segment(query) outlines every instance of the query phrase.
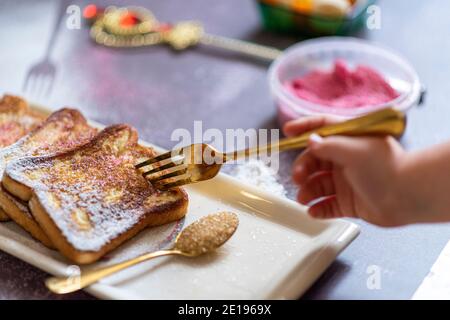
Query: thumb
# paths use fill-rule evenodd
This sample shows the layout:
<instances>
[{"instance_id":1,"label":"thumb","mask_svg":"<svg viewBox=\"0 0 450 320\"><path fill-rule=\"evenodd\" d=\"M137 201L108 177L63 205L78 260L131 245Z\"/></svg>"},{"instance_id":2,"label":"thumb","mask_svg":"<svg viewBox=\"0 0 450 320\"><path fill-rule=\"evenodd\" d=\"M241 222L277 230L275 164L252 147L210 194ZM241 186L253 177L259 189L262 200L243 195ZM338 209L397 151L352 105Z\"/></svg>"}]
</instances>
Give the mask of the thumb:
<instances>
[{"instance_id":1,"label":"thumb","mask_svg":"<svg viewBox=\"0 0 450 320\"><path fill-rule=\"evenodd\" d=\"M341 136L334 136L323 138L316 134L311 134L309 142L309 147L312 154L316 157L322 160L331 162L341 166L346 166L354 159L360 155L365 149L365 144L360 141L356 138Z\"/></svg>"}]
</instances>

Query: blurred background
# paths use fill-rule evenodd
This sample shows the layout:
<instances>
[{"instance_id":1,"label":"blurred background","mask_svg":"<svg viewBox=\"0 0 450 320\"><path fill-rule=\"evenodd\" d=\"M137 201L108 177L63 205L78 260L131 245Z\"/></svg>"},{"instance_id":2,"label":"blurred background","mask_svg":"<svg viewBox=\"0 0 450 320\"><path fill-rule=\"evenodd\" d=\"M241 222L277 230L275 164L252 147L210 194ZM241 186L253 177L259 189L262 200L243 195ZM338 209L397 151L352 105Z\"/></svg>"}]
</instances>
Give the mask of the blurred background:
<instances>
[{"instance_id":1,"label":"blurred background","mask_svg":"<svg viewBox=\"0 0 450 320\"><path fill-rule=\"evenodd\" d=\"M88 118L107 124L125 122L137 127L141 138L165 148L171 148L170 135L175 128L192 129L194 120L203 120L203 130L210 128L279 128L276 106L271 96L268 77L270 62L203 45L177 51L167 45L133 48L111 48L94 43L89 34L90 26L82 16L80 28L69 29L67 7L79 7L81 15L87 6L93 3L99 8L135 5L150 9L159 21L171 23L187 20L199 20L208 33L270 46L282 50L304 39L326 34L350 35L379 43L398 52L413 66L428 91L423 106L413 108L408 114L408 130L401 142L411 151L448 139L450 135L448 98L450 39L450 2L439 0L379 0L374 3L380 11L380 28L369 30L366 25L368 14L365 9L374 2L368 1L358 14L344 13L351 20L346 23L316 20L296 7L296 14L289 13L284 0L284 10L270 7L281 4L277 1L231 0L217 1L197 0L133 1L1 0L0 8L0 94L9 93L20 95L53 109L70 106L80 109ZM308 293L305 298L410 298L448 239L450 225L405 227L395 231L381 229L362 223L363 233L340 257ZM45 274L1 252L0 265L2 270L22 269L25 281L15 281L11 272L0 273L1 298L51 297L42 285ZM382 290L368 290L365 283L367 265L379 264L388 280ZM290 168L296 153L282 154L279 179L292 200L297 191L290 181ZM87 294L79 293L71 297L90 298Z\"/></svg>"}]
</instances>

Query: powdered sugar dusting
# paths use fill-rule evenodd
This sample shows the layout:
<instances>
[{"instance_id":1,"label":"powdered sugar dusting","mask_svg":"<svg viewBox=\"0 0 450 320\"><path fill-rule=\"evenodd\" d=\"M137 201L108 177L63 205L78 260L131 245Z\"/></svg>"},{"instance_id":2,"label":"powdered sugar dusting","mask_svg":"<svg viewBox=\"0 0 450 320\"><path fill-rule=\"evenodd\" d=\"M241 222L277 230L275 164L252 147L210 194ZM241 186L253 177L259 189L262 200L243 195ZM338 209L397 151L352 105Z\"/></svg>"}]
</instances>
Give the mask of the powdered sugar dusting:
<instances>
[{"instance_id":1,"label":"powdered sugar dusting","mask_svg":"<svg viewBox=\"0 0 450 320\"><path fill-rule=\"evenodd\" d=\"M137 145L137 134L130 127L123 125L116 125L103 130L91 143L79 149L55 156L22 158L9 164L6 169L7 174L13 179L30 187L34 192L43 207L67 240L76 249L82 251L98 251L107 243L133 228L139 223L145 228L149 214L158 214L183 203L185 196L181 190L162 192L155 190L134 166L136 159L155 156L153 151Z\"/></svg>"},{"instance_id":2,"label":"powdered sugar dusting","mask_svg":"<svg viewBox=\"0 0 450 320\"><path fill-rule=\"evenodd\" d=\"M92 128L88 125L83 117L78 111L70 109L63 109L54 113L40 126L27 135L20 139L15 143L7 147L0 150L0 177L2 177L7 163L15 159L28 156L36 156L58 152L62 152L81 144L88 142L96 133L96 129Z\"/></svg>"},{"instance_id":3,"label":"powdered sugar dusting","mask_svg":"<svg viewBox=\"0 0 450 320\"><path fill-rule=\"evenodd\" d=\"M101 261L98 262L100 267L102 263L107 265L116 263L131 259L147 253L172 247L175 239L183 228L184 224L184 218L183 218L172 223L170 223L148 229L140 233L120 246L120 247L103 257Z\"/></svg>"},{"instance_id":4,"label":"powdered sugar dusting","mask_svg":"<svg viewBox=\"0 0 450 320\"><path fill-rule=\"evenodd\" d=\"M287 193L283 185L278 182L278 177L276 171L261 160L251 159L246 162L242 164L236 166L231 173L234 177L240 180L245 183L253 185L271 193L274 194L285 197Z\"/></svg>"}]
</instances>

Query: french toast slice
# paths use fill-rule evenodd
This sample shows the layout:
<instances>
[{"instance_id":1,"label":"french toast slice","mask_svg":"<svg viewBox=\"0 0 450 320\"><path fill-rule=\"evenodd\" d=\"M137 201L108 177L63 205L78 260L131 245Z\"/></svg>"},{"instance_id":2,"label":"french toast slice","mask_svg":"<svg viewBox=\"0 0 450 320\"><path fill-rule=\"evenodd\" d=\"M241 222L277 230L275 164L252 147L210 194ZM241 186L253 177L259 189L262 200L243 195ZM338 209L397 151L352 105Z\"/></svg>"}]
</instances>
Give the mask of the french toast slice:
<instances>
[{"instance_id":1,"label":"french toast slice","mask_svg":"<svg viewBox=\"0 0 450 320\"><path fill-rule=\"evenodd\" d=\"M19 97L11 95L4 95L0 101L0 148L3 148L13 143L33 129L45 119L45 116L31 110L25 100ZM2 222L10 220L9 216L0 208L0 222Z\"/></svg>"},{"instance_id":2,"label":"french toast slice","mask_svg":"<svg viewBox=\"0 0 450 320\"><path fill-rule=\"evenodd\" d=\"M10 162L6 168L3 181L8 185L12 182L14 186L21 185L22 189L19 194L14 192L15 188L7 188L15 195L24 200L29 200L29 206L34 217L58 250L66 257L76 263L83 264L94 262L146 227L165 224L180 219L186 214L188 202L187 194L180 187L167 191L158 191L144 178L141 171L134 166L144 159L155 156L154 150L139 146L136 130L126 125L115 125L106 128L87 144L57 155L23 158Z\"/></svg>"},{"instance_id":3,"label":"french toast slice","mask_svg":"<svg viewBox=\"0 0 450 320\"><path fill-rule=\"evenodd\" d=\"M28 232L36 239L42 243L49 248L55 249L50 240L42 229L33 217L29 208L28 203L19 199L12 195L2 187L0 185L0 200L2 207L6 207L5 208L8 213L8 216L12 217L15 222Z\"/></svg>"},{"instance_id":4,"label":"french toast slice","mask_svg":"<svg viewBox=\"0 0 450 320\"><path fill-rule=\"evenodd\" d=\"M46 120L28 134L13 144L0 150L0 174L2 176L7 163L15 159L30 156L35 156L58 153L66 151L76 146L87 143L95 136L97 130L89 126L86 120L79 111L72 109L65 108L55 112L49 116ZM0 206L6 214L27 231L34 237L42 242L47 246L52 247L51 242L30 214L25 204L19 200L25 201L21 196L21 185L17 186L6 182L0 190ZM14 198L18 195L19 199Z\"/></svg>"},{"instance_id":5,"label":"french toast slice","mask_svg":"<svg viewBox=\"0 0 450 320\"><path fill-rule=\"evenodd\" d=\"M39 125L47 117L30 109L27 102L23 99L19 97L11 95L4 95L0 101L0 148L5 147L15 142L20 138Z\"/></svg>"}]
</instances>

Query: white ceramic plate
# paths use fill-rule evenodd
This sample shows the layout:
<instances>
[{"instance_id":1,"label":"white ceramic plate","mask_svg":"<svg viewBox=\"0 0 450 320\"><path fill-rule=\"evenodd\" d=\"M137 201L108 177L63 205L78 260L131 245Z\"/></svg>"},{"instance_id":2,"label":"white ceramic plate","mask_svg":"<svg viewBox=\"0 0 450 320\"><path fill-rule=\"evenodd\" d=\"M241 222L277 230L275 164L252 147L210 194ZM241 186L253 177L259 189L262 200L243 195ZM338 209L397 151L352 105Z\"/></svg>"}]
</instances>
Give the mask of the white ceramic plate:
<instances>
[{"instance_id":1,"label":"white ceramic plate","mask_svg":"<svg viewBox=\"0 0 450 320\"><path fill-rule=\"evenodd\" d=\"M90 293L100 298L117 299L295 299L302 295L350 242L358 235L358 226L345 220L319 221L309 218L304 207L292 201L269 194L254 187L243 184L237 180L222 173L210 181L186 187L189 197L189 210L184 220L159 227L147 229L112 252L99 262L81 269L97 268L161 248L170 246L180 229L203 216L214 212L228 210L239 215L240 223L235 235L215 253L193 259L173 257L164 257L143 263L106 278L86 289ZM55 251L48 249L36 241L12 222L0 224L0 249L13 255L51 274L58 275L75 275L80 269ZM48 113L48 109L36 108Z\"/></svg>"}]
</instances>

